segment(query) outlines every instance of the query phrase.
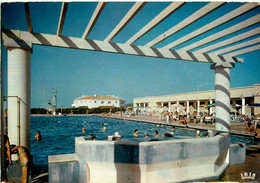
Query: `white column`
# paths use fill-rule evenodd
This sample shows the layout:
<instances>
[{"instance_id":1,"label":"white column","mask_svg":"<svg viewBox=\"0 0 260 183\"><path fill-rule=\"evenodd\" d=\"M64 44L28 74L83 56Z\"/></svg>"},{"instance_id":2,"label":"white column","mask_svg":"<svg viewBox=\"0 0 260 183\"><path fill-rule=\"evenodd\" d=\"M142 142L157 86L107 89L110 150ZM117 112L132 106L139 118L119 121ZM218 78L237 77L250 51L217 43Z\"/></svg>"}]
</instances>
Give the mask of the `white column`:
<instances>
[{"instance_id":1,"label":"white column","mask_svg":"<svg viewBox=\"0 0 260 183\"><path fill-rule=\"evenodd\" d=\"M168 105L168 112L170 112L170 108L171 102L169 100Z\"/></svg>"},{"instance_id":2,"label":"white column","mask_svg":"<svg viewBox=\"0 0 260 183\"><path fill-rule=\"evenodd\" d=\"M161 102L161 110L163 113L163 102Z\"/></svg>"},{"instance_id":3,"label":"white column","mask_svg":"<svg viewBox=\"0 0 260 183\"><path fill-rule=\"evenodd\" d=\"M245 99L246 98L242 97L242 115L245 115Z\"/></svg>"},{"instance_id":4,"label":"white column","mask_svg":"<svg viewBox=\"0 0 260 183\"><path fill-rule=\"evenodd\" d=\"M12 144L20 145L26 147L30 152L30 110L31 100L30 102L31 94L30 92L31 90L30 78L31 72L30 64L31 60L31 44L21 40L23 42L18 45L13 41L5 42L5 46L7 47L8 57L8 134L11 145ZM18 125L20 122L20 130Z\"/></svg>"},{"instance_id":5,"label":"white column","mask_svg":"<svg viewBox=\"0 0 260 183\"><path fill-rule=\"evenodd\" d=\"M4 104L3 97L3 86L4 88L3 81L3 66L2 47L2 43L0 46L0 118L1 122L0 131L0 137L1 141L0 145L1 149L0 168L0 178L4 177L5 173L6 173L5 164L5 152L4 135L4 131L5 126L4 119L4 107L3 102ZM2 22L1 11L1 2L0 5L0 22ZM0 33L0 40L2 40L2 36ZM2 29L2 23L0 26L0 29Z\"/></svg>"},{"instance_id":6,"label":"white column","mask_svg":"<svg viewBox=\"0 0 260 183\"><path fill-rule=\"evenodd\" d=\"M200 110L200 102L201 101L197 100L197 111L199 114Z\"/></svg>"},{"instance_id":7,"label":"white column","mask_svg":"<svg viewBox=\"0 0 260 183\"><path fill-rule=\"evenodd\" d=\"M145 109L146 107L146 103L144 103L144 112L147 110Z\"/></svg>"},{"instance_id":8,"label":"white column","mask_svg":"<svg viewBox=\"0 0 260 183\"><path fill-rule=\"evenodd\" d=\"M177 111L179 114L179 107L177 105ZM175 102L179 105L179 101Z\"/></svg>"},{"instance_id":9,"label":"white column","mask_svg":"<svg viewBox=\"0 0 260 183\"><path fill-rule=\"evenodd\" d=\"M133 109L134 113L137 108L137 103L134 103L133 106L134 107Z\"/></svg>"},{"instance_id":10,"label":"white column","mask_svg":"<svg viewBox=\"0 0 260 183\"><path fill-rule=\"evenodd\" d=\"M209 115L210 114L211 116L212 112L212 107L210 107ZM213 102L212 98L211 100L210 98L210 104L214 103Z\"/></svg>"},{"instance_id":11,"label":"white column","mask_svg":"<svg viewBox=\"0 0 260 183\"><path fill-rule=\"evenodd\" d=\"M136 103L134 103L134 107L137 107L139 105Z\"/></svg>"},{"instance_id":12,"label":"white column","mask_svg":"<svg viewBox=\"0 0 260 183\"><path fill-rule=\"evenodd\" d=\"M226 131L229 132L230 130L230 70L233 66L231 64L227 63L221 63L223 64L216 66L211 64L211 68L216 70L215 71L215 91L216 119L216 124L215 126L216 130Z\"/></svg>"},{"instance_id":13,"label":"white column","mask_svg":"<svg viewBox=\"0 0 260 183\"><path fill-rule=\"evenodd\" d=\"M187 99L186 104L186 110L188 116L189 113L189 101Z\"/></svg>"}]
</instances>

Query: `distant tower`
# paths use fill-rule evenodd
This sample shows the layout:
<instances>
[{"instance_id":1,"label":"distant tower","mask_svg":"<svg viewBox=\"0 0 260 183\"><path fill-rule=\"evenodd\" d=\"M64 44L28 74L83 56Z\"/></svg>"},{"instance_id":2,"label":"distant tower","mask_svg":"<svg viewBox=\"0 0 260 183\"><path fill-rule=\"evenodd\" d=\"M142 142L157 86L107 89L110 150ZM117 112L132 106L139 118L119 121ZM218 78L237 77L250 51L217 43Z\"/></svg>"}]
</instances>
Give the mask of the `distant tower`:
<instances>
[{"instance_id":1,"label":"distant tower","mask_svg":"<svg viewBox=\"0 0 260 183\"><path fill-rule=\"evenodd\" d=\"M53 89L53 115L56 115L56 111L57 99L57 91L56 93L54 87Z\"/></svg>"},{"instance_id":2,"label":"distant tower","mask_svg":"<svg viewBox=\"0 0 260 183\"><path fill-rule=\"evenodd\" d=\"M50 98L48 104L51 105L52 105L53 109L53 115L56 115L56 111L57 101L57 91L56 93L54 87L53 90L53 103L50 102Z\"/></svg>"}]
</instances>

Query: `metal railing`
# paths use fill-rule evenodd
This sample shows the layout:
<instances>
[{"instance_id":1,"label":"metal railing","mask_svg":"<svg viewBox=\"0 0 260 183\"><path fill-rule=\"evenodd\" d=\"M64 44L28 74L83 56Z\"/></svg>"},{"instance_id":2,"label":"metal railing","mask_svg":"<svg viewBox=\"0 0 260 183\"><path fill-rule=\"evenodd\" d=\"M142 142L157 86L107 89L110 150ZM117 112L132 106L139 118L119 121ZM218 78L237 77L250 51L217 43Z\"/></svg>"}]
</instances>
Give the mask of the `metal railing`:
<instances>
[{"instance_id":1,"label":"metal railing","mask_svg":"<svg viewBox=\"0 0 260 183\"><path fill-rule=\"evenodd\" d=\"M20 119L20 106L21 102L24 102L17 96L4 96L3 99L4 97L4 102L7 101L8 98L17 98L17 142L20 147L21 141L21 134L20 136L21 132Z\"/></svg>"}]
</instances>

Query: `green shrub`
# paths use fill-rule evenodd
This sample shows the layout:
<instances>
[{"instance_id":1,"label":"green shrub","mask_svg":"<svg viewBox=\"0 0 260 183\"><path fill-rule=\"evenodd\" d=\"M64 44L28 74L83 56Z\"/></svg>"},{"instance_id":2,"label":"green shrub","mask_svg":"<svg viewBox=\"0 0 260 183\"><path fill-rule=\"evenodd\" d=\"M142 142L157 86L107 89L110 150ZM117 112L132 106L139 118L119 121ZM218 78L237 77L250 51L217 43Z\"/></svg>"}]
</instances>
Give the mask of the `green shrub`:
<instances>
[{"instance_id":1,"label":"green shrub","mask_svg":"<svg viewBox=\"0 0 260 183\"><path fill-rule=\"evenodd\" d=\"M87 107L83 107L79 108L62 108L62 111L61 108L56 109L56 113L59 114L57 113L68 114L72 114L70 113L77 114L86 114L86 113L88 109Z\"/></svg>"},{"instance_id":2,"label":"green shrub","mask_svg":"<svg viewBox=\"0 0 260 183\"><path fill-rule=\"evenodd\" d=\"M86 107L80 107L78 108L62 108L62 112L61 109L61 108L56 109L56 114L60 113L65 114L92 114L109 113L111 111L113 113L117 112L118 111L125 111L125 108L121 107L121 108L116 107L112 108L107 108L99 107L90 109Z\"/></svg>"},{"instance_id":3,"label":"green shrub","mask_svg":"<svg viewBox=\"0 0 260 183\"><path fill-rule=\"evenodd\" d=\"M31 108L31 114L46 114L47 112L48 111L44 108Z\"/></svg>"}]
</instances>

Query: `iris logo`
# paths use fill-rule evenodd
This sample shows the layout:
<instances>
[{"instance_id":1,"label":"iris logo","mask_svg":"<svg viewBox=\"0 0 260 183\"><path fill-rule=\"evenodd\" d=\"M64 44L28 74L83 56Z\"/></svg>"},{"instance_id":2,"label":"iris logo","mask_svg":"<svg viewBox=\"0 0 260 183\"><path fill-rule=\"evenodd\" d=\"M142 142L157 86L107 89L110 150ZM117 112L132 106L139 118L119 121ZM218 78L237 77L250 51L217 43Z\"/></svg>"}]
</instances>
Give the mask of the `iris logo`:
<instances>
[{"instance_id":1,"label":"iris logo","mask_svg":"<svg viewBox=\"0 0 260 183\"><path fill-rule=\"evenodd\" d=\"M250 179L254 180L256 176L256 173L249 172L245 172L240 174L242 179Z\"/></svg>"}]
</instances>

